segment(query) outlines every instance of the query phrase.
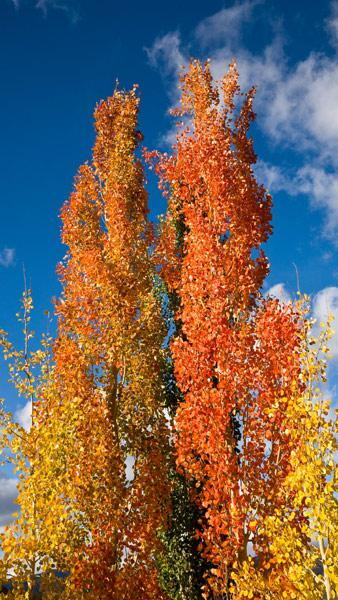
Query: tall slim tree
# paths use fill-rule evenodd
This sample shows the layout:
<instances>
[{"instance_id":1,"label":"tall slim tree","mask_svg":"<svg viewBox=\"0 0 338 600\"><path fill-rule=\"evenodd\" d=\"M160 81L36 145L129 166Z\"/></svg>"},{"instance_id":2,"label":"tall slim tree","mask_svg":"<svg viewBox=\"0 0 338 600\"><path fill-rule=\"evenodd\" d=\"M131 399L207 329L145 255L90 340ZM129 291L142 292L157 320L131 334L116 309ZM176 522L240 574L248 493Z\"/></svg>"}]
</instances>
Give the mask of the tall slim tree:
<instances>
[{"instance_id":1,"label":"tall slim tree","mask_svg":"<svg viewBox=\"0 0 338 600\"><path fill-rule=\"evenodd\" d=\"M92 164L81 167L74 192L62 211L63 241L68 245L68 258L59 270L64 287L63 295L57 306L59 321L59 335L55 350L56 368L61 388L68 399L78 398L84 419L77 424L78 454L75 458L72 473L75 481L74 498L79 512L86 515L90 540L77 554L72 577L75 587L84 586L97 598L147 598L160 597L155 566L155 552L158 546L157 531L165 519L167 511L167 487L166 458L168 431L163 410L162 369L163 353L161 348L164 334L160 306L154 292L154 274L149 253L153 233L147 219L147 200L141 163L134 153L142 136L137 129L138 97L134 88L129 94L117 91L105 102L101 102L95 112L96 139Z\"/></svg>"},{"instance_id":2,"label":"tall slim tree","mask_svg":"<svg viewBox=\"0 0 338 600\"><path fill-rule=\"evenodd\" d=\"M112 97L98 105L95 112L96 139L92 164L82 165L77 176L74 191L62 210L62 240L68 247L66 259L58 268L64 291L56 305L58 332L53 351L54 365L49 384L40 396L37 418L39 434L39 456L36 472L28 474L23 483L23 494L29 494L33 479L39 478L42 491L39 504L29 518L39 524L38 555L42 571L57 567L67 573L62 594L64 598L123 599L164 597L159 587L156 566L156 556L160 543L157 532L165 524L169 506L167 468L168 429L163 409L163 339L165 334L160 305L154 291L154 272L149 252L154 236L147 220L147 197L141 163L135 153L142 136L137 128L138 98L135 89L128 93L116 90ZM44 597L53 598L54 589L49 585Z\"/></svg>"},{"instance_id":3,"label":"tall slim tree","mask_svg":"<svg viewBox=\"0 0 338 600\"><path fill-rule=\"evenodd\" d=\"M204 597L230 598L232 582L232 571L237 561L246 561L249 541L260 552L260 540L255 534L257 520L273 510L275 499L273 490L286 475L292 449L282 406L276 411L273 424L268 416L268 409L280 398L287 396L295 374L299 369L299 331L297 311L276 301L263 301L259 290L268 271L267 260L260 247L271 232L271 199L257 182L252 168L255 158L248 130L254 115L252 108L254 89L246 95L241 110L237 111L239 89L237 69L232 65L218 88L213 83L209 65L194 60L181 79L181 107L174 112L189 122L179 133L171 156L153 154L161 187L169 197L168 213L158 248L163 264L162 273L170 289L175 290L180 300L176 317L180 322L180 335L174 338L172 345L176 379L183 396L176 415L177 466L194 486L193 497L202 514L199 525L200 549L204 558L212 565L206 576Z\"/></svg>"}]
</instances>

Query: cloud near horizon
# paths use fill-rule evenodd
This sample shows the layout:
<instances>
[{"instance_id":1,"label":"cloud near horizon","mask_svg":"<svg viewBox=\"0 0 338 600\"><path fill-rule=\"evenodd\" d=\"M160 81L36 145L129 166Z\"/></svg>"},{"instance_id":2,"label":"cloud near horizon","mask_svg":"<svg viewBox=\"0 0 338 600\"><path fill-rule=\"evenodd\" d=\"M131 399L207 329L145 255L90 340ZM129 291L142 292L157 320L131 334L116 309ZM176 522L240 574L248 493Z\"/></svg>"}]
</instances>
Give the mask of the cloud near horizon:
<instances>
[{"instance_id":1,"label":"cloud near horizon","mask_svg":"<svg viewBox=\"0 0 338 600\"><path fill-rule=\"evenodd\" d=\"M250 52L243 42L244 29L261 17L255 12L265 1L243 0L202 20L191 33L190 43L185 45L179 31L170 32L156 39L152 47L146 50L150 64L161 69L164 75L172 79L170 99L173 104L178 98L177 78L180 68L188 64L192 45L197 43L206 58L210 58L213 75L217 80L222 77L230 62L235 58L239 69L241 89L245 91L254 84L257 88L255 107L258 117L257 123L273 148L280 147L295 154L297 167L285 167L260 160L257 165L257 172L272 193L283 191L292 196L302 195L308 197L311 208L323 210L322 234L337 246L338 242L338 114L336 109L338 102L338 0L332 1L330 17L321 25L328 33L330 44L335 51L331 56L313 51L305 59L291 65L286 54L283 33L271 27L271 41L257 53ZM161 138L166 142L172 142L175 132L171 131Z\"/></svg>"}]
</instances>

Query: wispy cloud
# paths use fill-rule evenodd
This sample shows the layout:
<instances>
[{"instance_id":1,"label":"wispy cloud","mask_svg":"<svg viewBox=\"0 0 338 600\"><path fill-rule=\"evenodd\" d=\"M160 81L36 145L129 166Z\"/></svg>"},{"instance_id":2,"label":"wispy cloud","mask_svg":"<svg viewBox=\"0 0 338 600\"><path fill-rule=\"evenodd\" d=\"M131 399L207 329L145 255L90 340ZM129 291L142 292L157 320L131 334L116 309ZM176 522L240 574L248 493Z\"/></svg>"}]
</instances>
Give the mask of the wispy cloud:
<instances>
[{"instance_id":1,"label":"wispy cloud","mask_svg":"<svg viewBox=\"0 0 338 600\"><path fill-rule=\"evenodd\" d=\"M332 45L337 46L338 46L338 2L337 0L333 0L331 3L331 13L329 18L326 22L326 26L328 31L331 36L331 41Z\"/></svg>"},{"instance_id":2,"label":"wispy cloud","mask_svg":"<svg viewBox=\"0 0 338 600\"><path fill-rule=\"evenodd\" d=\"M32 1L31 3L34 7L42 12L45 18L50 10L55 10L63 12L72 23L76 23L79 19L79 11L78 7L74 4L73 0L35 0L35 2ZM19 9L21 5L21 0L11 0L16 9Z\"/></svg>"},{"instance_id":3,"label":"wispy cloud","mask_svg":"<svg viewBox=\"0 0 338 600\"><path fill-rule=\"evenodd\" d=\"M314 159L309 161L309 164L300 167L294 170L284 170L276 165L269 164L263 161L259 160L255 168L256 175L259 179L267 188L270 192L275 193L283 191L294 197L304 195L309 198L310 206L315 209L319 208L324 210L325 215L322 227L322 234L327 238L336 246L338 246L338 240L337 236L338 228L338 174L337 167L333 167L329 164L321 164L319 156L317 164Z\"/></svg>"},{"instance_id":4,"label":"wispy cloud","mask_svg":"<svg viewBox=\"0 0 338 600\"><path fill-rule=\"evenodd\" d=\"M336 53L310 53L305 59L292 64L286 55L283 34L272 27L270 41L257 54L248 50L243 41L246 26L254 28L261 15L266 16L261 9L264 2L245 0L220 11L201 21L191 33L189 44L185 44L178 32L170 32L161 38L157 38L151 48L147 50L150 63L159 67L162 73L177 75L179 67L189 61L191 44L197 43L205 58L211 58L213 73L217 80L223 75L232 59L236 58L240 74L241 87L245 90L254 84L258 87L255 105L258 115L258 125L272 145L287 150L295 155L297 168L282 168L278 165L261 163L257 167L272 192L284 191L291 195L306 195L314 208L324 209L322 233L334 243L338 245L338 58ZM329 33L332 47L338 51L338 0L331 3L331 14L322 27ZM171 100L177 97L177 78L172 90L170 96ZM172 139L172 132L161 139Z\"/></svg>"},{"instance_id":5,"label":"wispy cloud","mask_svg":"<svg viewBox=\"0 0 338 600\"><path fill-rule=\"evenodd\" d=\"M77 7L75 7L73 3L68 1L48 0L38 0L36 3L36 8L41 10L46 17L48 12L51 9L61 11L70 19L72 23L76 23L79 19L79 11Z\"/></svg>"},{"instance_id":6,"label":"wispy cloud","mask_svg":"<svg viewBox=\"0 0 338 600\"><path fill-rule=\"evenodd\" d=\"M327 382L319 385L326 399L330 401L331 406L328 418L335 419L334 410L338 405L338 382L337 378L338 350L338 287L334 286L330 286L322 289L313 296L311 303L311 316L314 320L314 324L312 328L312 333L317 339L322 331L321 324L326 324L329 315L333 316L333 321L332 325L334 332L332 338L328 341L328 345L330 352L330 360L328 361L327 378ZM291 302L291 296L284 283L278 283L270 288L265 295L276 297L282 302Z\"/></svg>"},{"instance_id":7,"label":"wispy cloud","mask_svg":"<svg viewBox=\"0 0 338 600\"><path fill-rule=\"evenodd\" d=\"M6 248L6 247L1 251L0 252L0 265L3 267L7 268L13 265L15 260L15 249L11 248Z\"/></svg>"},{"instance_id":8,"label":"wispy cloud","mask_svg":"<svg viewBox=\"0 0 338 600\"><path fill-rule=\"evenodd\" d=\"M181 48L181 37L179 31L170 32L163 36L156 38L151 48L144 48L151 66L160 70L162 77L172 79L173 85L167 86L170 98L172 104L176 104L179 99L179 89L177 85L177 79L182 67L186 66L188 62L188 57L185 50ZM165 134L162 142L170 144L175 139L176 129Z\"/></svg>"},{"instance_id":9,"label":"wispy cloud","mask_svg":"<svg viewBox=\"0 0 338 600\"><path fill-rule=\"evenodd\" d=\"M221 43L228 46L234 43L238 44L242 31L243 24L249 21L252 15L255 6L262 3L262 0L246 0L242 3L238 2L232 6L221 10L209 17L201 21L196 28L195 35L201 45L206 46L210 44Z\"/></svg>"}]
</instances>

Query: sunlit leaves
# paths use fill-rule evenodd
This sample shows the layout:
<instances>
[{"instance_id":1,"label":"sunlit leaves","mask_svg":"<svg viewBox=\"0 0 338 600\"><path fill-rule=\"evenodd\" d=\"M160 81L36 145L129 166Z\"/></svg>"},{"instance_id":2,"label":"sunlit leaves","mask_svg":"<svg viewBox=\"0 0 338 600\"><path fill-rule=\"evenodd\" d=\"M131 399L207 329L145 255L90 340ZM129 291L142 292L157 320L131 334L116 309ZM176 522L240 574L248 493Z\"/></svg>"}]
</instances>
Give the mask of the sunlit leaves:
<instances>
[{"instance_id":1,"label":"sunlit leaves","mask_svg":"<svg viewBox=\"0 0 338 600\"><path fill-rule=\"evenodd\" d=\"M304 322L300 305L282 305L276 300L262 298L260 289L268 269L267 259L259 248L271 232L270 217L271 199L256 181L252 168L255 157L248 129L254 117L252 106L254 91L249 91L239 109L238 74L233 64L219 86L213 83L209 65L194 60L181 78L181 105L174 113L185 118L187 125L180 129L171 155L148 154L160 178L160 186L168 197L168 210L165 221L161 223L157 253L163 278L179 299L176 317L180 334L171 343L177 382L184 396L176 415L177 467L193 485L192 497L202 513L197 534L200 539L199 552L213 565L206 575L205 597L260 598L271 597L298 597L297 576L308 551L305 524L309 518L309 510L294 510L294 492L285 492L295 475L300 444L309 445L305 406L298 401L308 392L308 374L324 376L326 366L311 359L311 345L304 351L303 340L308 331L308 321ZM304 588L314 591L315 579L306 575ZM320 456L316 469L323 469ZM310 363L305 368L304 355Z\"/></svg>"},{"instance_id":2,"label":"sunlit leaves","mask_svg":"<svg viewBox=\"0 0 338 600\"><path fill-rule=\"evenodd\" d=\"M279 599L332 599L338 595L337 432L337 422L324 395L331 320L316 340L306 301L284 304L260 292L269 267L262 246L271 233L271 198L256 179L252 166L256 159L248 129L253 120L254 89L241 96L236 66L232 64L220 83L214 83L209 63L192 62L181 78L181 105L172 112L183 119L171 154L148 153L168 202L167 215L160 221L157 240L149 220L144 175L138 148L142 136L137 127L139 101L136 88L127 93L116 89L112 97L99 103L95 111L96 135L92 160L79 168L72 194L61 210L63 241L68 250L58 272L64 290L56 303L58 326L55 342L44 336L39 350L31 350L30 312L33 306L29 290L24 293L19 320L23 327L23 349L16 349L1 330L0 341L13 386L32 404L32 427L27 431L2 409L0 450L3 462L11 462L19 479L18 500L20 510L2 536L1 578L12 575L14 598L32 598L35 574L40 570L43 598L128 600L172 598ZM64 572L63 582L57 579L55 569ZM173 472L174 454L178 473Z\"/></svg>"},{"instance_id":3,"label":"sunlit leaves","mask_svg":"<svg viewBox=\"0 0 338 600\"><path fill-rule=\"evenodd\" d=\"M138 97L135 89L128 93L116 91L112 97L98 105L95 111L96 138L92 163L80 167L73 192L62 210L62 238L68 249L65 261L58 269L64 291L56 304L58 334L53 346L53 366L49 371L41 367L47 382L40 391L30 435L38 440L30 453L19 502L23 516L13 537L9 532L3 543L7 564L17 572L23 559L31 569L22 571L21 580L32 580L38 567L44 574L44 597L53 598L54 586L47 580L53 567L66 573L62 591L63 598L161 598L154 556L160 543L156 530L165 524L168 511L167 453L168 431L163 409L162 365L164 329L160 306L153 289L154 271L148 252L153 238L152 229L147 220L147 202L142 165L134 152L142 136L137 129ZM16 352L3 336L4 353L10 359L11 379L21 394L33 394L36 384L32 367L44 357L43 351L34 352L27 360L26 351ZM31 335L27 328L31 305L29 295L24 297L26 337L28 342ZM126 479L127 460L133 460L133 478ZM14 441L15 451L21 451L21 444Z\"/></svg>"},{"instance_id":4,"label":"sunlit leaves","mask_svg":"<svg viewBox=\"0 0 338 600\"><path fill-rule=\"evenodd\" d=\"M70 591L80 589L96 598L145 598L160 597L155 566L155 552L158 545L157 530L165 521L167 511L166 448L168 435L162 402L161 367L164 330L159 303L153 291L153 270L148 251L152 238L152 230L147 220L147 203L142 166L134 153L142 136L137 129L138 98L135 89L129 93L116 91L112 97L98 105L95 112L96 137L92 165L81 166L73 194L62 210L63 240L69 247L67 261L58 269L65 289L57 306L60 328L55 351L56 369L70 411L75 393L79 400L77 421L74 425L74 457L71 468L74 487L73 500L88 532L88 543L76 551L67 584ZM125 462L133 460L133 480L127 480Z\"/></svg>"}]
</instances>

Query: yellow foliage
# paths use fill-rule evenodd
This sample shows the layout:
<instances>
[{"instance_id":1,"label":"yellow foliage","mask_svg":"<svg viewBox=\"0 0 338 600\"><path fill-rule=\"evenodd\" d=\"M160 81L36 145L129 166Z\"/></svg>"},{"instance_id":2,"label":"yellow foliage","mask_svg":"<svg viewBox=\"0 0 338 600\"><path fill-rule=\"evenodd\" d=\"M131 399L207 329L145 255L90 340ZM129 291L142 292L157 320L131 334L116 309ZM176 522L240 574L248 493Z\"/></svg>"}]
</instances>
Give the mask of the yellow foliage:
<instances>
[{"instance_id":1,"label":"yellow foliage","mask_svg":"<svg viewBox=\"0 0 338 600\"><path fill-rule=\"evenodd\" d=\"M309 307L307 302L300 300L298 304L302 321L302 347L299 377L303 384L303 393L287 399L286 410L290 425L290 434L297 443L291 454L290 469L280 489L276 490L275 509L259 526L254 546L255 560L249 558L233 570L233 598L237 600L248 597L263 599L302 598L309 600L332 600L338 596L338 502L337 498L338 486L336 457L338 448L337 435L338 429L336 416L331 415L330 404L321 388L322 383L326 381L326 360L328 341L332 335L331 317L316 340L311 334L312 321L308 317Z\"/></svg>"}]
</instances>

